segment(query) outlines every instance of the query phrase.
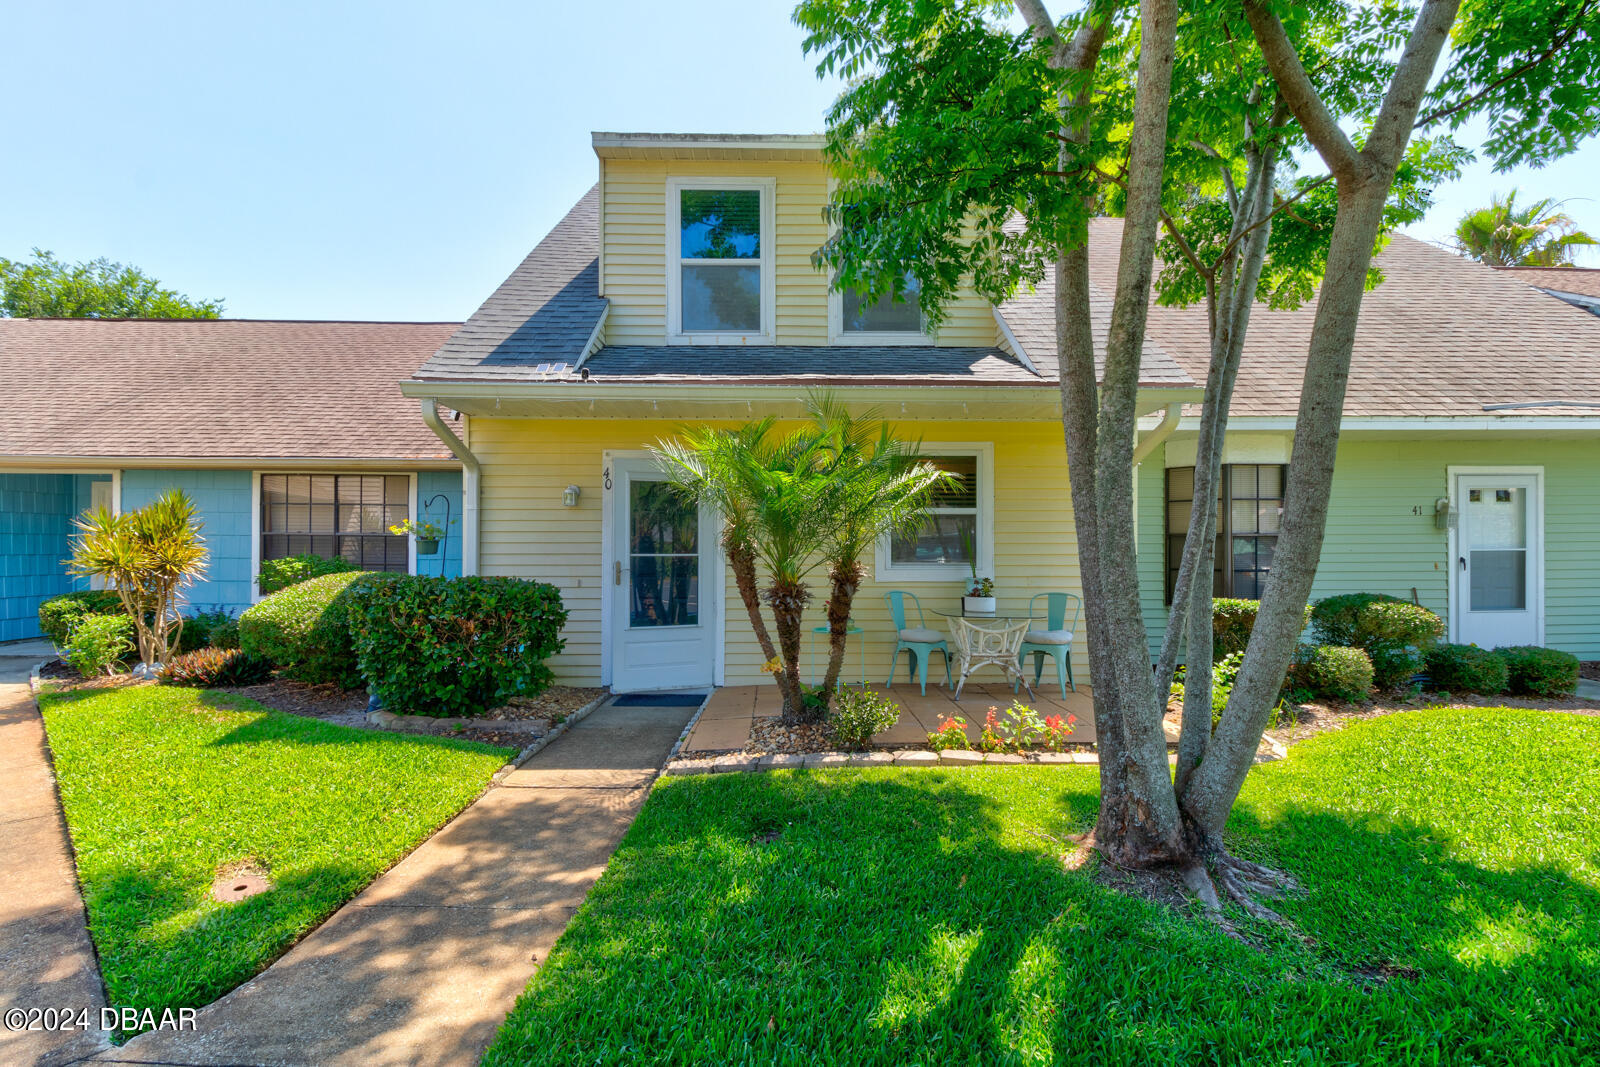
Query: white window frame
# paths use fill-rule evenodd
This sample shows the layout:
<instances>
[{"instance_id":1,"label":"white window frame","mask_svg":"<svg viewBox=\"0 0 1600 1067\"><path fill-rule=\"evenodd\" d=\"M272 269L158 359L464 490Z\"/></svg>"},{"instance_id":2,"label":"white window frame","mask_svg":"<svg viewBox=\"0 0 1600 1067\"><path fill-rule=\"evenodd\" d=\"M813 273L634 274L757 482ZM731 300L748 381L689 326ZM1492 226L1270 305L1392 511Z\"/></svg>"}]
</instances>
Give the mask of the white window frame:
<instances>
[{"instance_id":1,"label":"white window frame","mask_svg":"<svg viewBox=\"0 0 1600 1067\"><path fill-rule=\"evenodd\" d=\"M828 294L829 336L829 345L850 346L924 346L936 343L934 335L928 330L926 314L922 315L923 329L919 331L880 331L848 332L843 329L843 290L831 286Z\"/></svg>"},{"instance_id":2,"label":"white window frame","mask_svg":"<svg viewBox=\"0 0 1600 1067\"><path fill-rule=\"evenodd\" d=\"M992 442L922 442L918 450L927 457L972 456L977 459L977 495L978 576L994 578L994 471ZM971 569L967 563L893 563L890 551L890 538L885 536L876 545L875 580L905 583L960 583L971 579Z\"/></svg>"},{"instance_id":3,"label":"white window frame","mask_svg":"<svg viewBox=\"0 0 1600 1067\"><path fill-rule=\"evenodd\" d=\"M251 472L251 541L250 582L252 602L258 602L263 598L259 586L259 574L262 562L262 542L261 483L263 474L309 474L403 476L409 478L408 495L409 514L414 520L418 514L418 477L416 471L345 469L328 469L299 467L262 468ZM407 574L417 575L417 562L416 538L409 538L408 551Z\"/></svg>"},{"instance_id":4,"label":"white window frame","mask_svg":"<svg viewBox=\"0 0 1600 1067\"><path fill-rule=\"evenodd\" d=\"M775 258L775 214L776 178L687 177L669 177L666 181L666 338L669 345L730 345L775 343L776 299ZM681 327L681 192L687 189L742 191L754 190L760 192L760 255L753 261L739 261L747 265L753 262L760 269L760 333L683 331Z\"/></svg>"}]
</instances>

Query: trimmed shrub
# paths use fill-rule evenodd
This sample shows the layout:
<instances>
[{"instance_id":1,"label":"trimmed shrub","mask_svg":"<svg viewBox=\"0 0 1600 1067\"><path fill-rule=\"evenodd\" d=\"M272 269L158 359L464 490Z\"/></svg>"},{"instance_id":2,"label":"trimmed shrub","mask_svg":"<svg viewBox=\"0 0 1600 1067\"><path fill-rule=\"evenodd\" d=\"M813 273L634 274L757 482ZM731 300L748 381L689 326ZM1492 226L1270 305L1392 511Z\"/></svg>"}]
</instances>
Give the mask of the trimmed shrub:
<instances>
[{"instance_id":1,"label":"trimmed shrub","mask_svg":"<svg viewBox=\"0 0 1600 1067\"><path fill-rule=\"evenodd\" d=\"M357 571L314 577L274 593L242 613L238 623L241 649L284 669L286 676L313 684L336 684L346 688L361 687L363 679L351 641L348 609L358 593L399 577L382 573Z\"/></svg>"},{"instance_id":2,"label":"trimmed shrub","mask_svg":"<svg viewBox=\"0 0 1600 1067\"><path fill-rule=\"evenodd\" d=\"M254 685L270 680L272 672L272 664L261 657L235 649L202 648L196 651L176 656L164 666L157 676L162 684L191 687L245 686Z\"/></svg>"},{"instance_id":3,"label":"trimmed shrub","mask_svg":"<svg viewBox=\"0 0 1600 1067\"><path fill-rule=\"evenodd\" d=\"M86 678L109 673L126 659L134 650L135 629L132 621L125 613L88 615L84 617L73 627L69 644L64 650L64 657L70 665Z\"/></svg>"},{"instance_id":4,"label":"trimmed shrub","mask_svg":"<svg viewBox=\"0 0 1600 1067\"><path fill-rule=\"evenodd\" d=\"M308 553L278 559L262 561L258 579L258 586L263 597L300 583L323 575L352 572L358 568L344 557L324 557Z\"/></svg>"},{"instance_id":5,"label":"trimmed shrub","mask_svg":"<svg viewBox=\"0 0 1600 1067\"><path fill-rule=\"evenodd\" d=\"M1213 661L1217 662L1234 653L1241 653L1245 650L1252 632L1260 602L1256 600L1228 598L1213 599L1213 626L1214 630ZM1310 622L1311 610L1308 604L1302 628Z\"/></svg>"},{"instance_id":6,"label":"trimmed shrub","mask_svg":"<svg viewBox=\"0 0 1600 1067\"><path fill-rule=\"evenodd\" d=\"M1507 686L1508 675L1506 662L1500 655L1474 645L1442 643L1432 647L1425 652L1425 663L1433 688L1440 691L1492 695L1504 692Z\"/></svg>"},{"instance_id":7,"label":"trimmed shrub","mask_svg":"<svg viewBox=\"0 0 1600 1067\"><path fill-rule=\"evenodd\" d=\"M91 615L124 615L125 610L118 594L113 591L78 591L64 594L42 601L38 609L39 628L49 640L59 648L63 648L69 643L72 631L78 622Z\"/></svg>"},{"instance_id":8,"label":"trimmed shrub","mask_svg":"<svg viewBox=\"0 0 1600 1067\"><path fill-rule=\"evenodd\" d=\"M366 584L349 602L349 629L361 671L389 710L401 713L451 717L476 715L516 695L530 695L546 688L554 677L544 660L565 646L559 633L568 616L553 585L511 578L402 576L387 582Z\"/></svg>"},{"instance_id":9,"label":"trimmed shrub","mask_svg":"<svg viewBox=\"0 0 1600 1067\"><path fill-rule=\"evenodd\" d=\"M180 639L180 653L205 648L218 648L222 649L239 648L237 621L226 610L217 609L212 611L202 612L186 619Z\"/></svg>"},{"instance_id":10,"label":"trimmed shrub","mask_svg":"<svg viewBox=\"0 0 1600 1067\"><path fill-rule=\"evenodd\" d=\"M1360 648L1321 645L1300 647L1289 672L1293 688L1309 692L1316 696L1349 701L1360 700L1367 696L1373 685L1374 667L1366 652Z\"/></svg>"},{"instance_id":11,"label":"trimmed shrub","mask_svg":"<svg viewBox=\"0 0 1600 1067\"><path fill-rule=\"evenodd\" d=\"M1512 646L1495 649L1495 654L1505 662L1508 674L1507 687L1512 694L1554 698L1571 696L1575 691L1579 678L1579 661L1576 656L1563 651L1537 646Z\"/></svg>"},{"instance_id":12,"label":"trimmed shrub","mask_svg":"<svg viewBox=\"0 0 1600 1067\"><path fill-rule=\"evenodd\" d=\"M1312 613L1313 634L1319 644L1360 648L1366 652L1374 667L1374 683L1381 688L1394 688L1404 684L1422 667L1424 651L1444 633L1444 624L1438 615L1413 603L1383 594L1359 593L1326 598L1316 603Z\"/></svg>"},{"instance_id":13,"label":"trimmed shrub","mask_svg":"<svg viewBox=\"0 0 1600 1067\"><path fill-rule=\"evenodd\" d=\"M901 710L897 704L870 689L854 689L847 687L836 693L831 705L828 722L835 742L845 748L864 748L874 735L892 727L898 719Z\"/></svg>"}]
</instances>

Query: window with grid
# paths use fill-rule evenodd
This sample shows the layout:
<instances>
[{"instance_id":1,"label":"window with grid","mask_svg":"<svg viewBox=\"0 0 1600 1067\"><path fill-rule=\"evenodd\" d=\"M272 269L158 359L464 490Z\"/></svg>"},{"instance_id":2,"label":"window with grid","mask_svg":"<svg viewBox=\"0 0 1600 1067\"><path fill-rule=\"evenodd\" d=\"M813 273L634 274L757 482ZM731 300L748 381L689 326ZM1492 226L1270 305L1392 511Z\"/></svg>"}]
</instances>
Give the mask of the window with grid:
<instances>
[{"instance_id":1,"label":"window with grid","mask_svg":"<svg viewBox=\"0 0 1600 1067\"><path fill-rule=\"evenodd\" d=\"M1259 600L1271 569L1283 511L1283 490L1286 468L1279 464L1232 464L1223 466L1219 486L1217 538L1214 556L1213 595ZM1194 467L1167 468L1166 477L1166 599L1170 603L1193 507Z\"/></svg>"},{"instance_id":2,"label":"window with grid","mask_svg":"<svg viewBox=\"0 0 1600 1067\"><path fill-rule=\"evenodd\" d=\"M391 534L388 528L409 518L410 478L404 475L306 474L262 474L261 479L261 559L268 560L308 553L329 558L341 555L362 570L405 572L409 570L409 538Z\"/></svg>"},{"instance_id":3,"label":"window with grid","mask_svg":"<svg viewBox=\"0 0 1600 1067\"><path fill-rule=\"evenodd\" d=\"M928 566L950 566L953 572L969 572L973 559L981 559L979 460L976 454L924 456L928 462L955 475L955 479L941 483L933 489L933 501L928 518L915 536L894 536L889 540L888 569Z\"/></svg>"}]
</instances>

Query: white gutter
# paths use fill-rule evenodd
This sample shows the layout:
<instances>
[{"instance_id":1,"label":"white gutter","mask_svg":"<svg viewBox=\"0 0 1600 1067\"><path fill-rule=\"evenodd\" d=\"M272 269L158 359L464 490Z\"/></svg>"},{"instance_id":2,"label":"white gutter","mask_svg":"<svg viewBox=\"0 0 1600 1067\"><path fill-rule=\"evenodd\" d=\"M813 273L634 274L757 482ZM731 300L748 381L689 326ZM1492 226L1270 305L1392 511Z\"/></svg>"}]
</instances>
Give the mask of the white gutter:
<instances>
[{"instance_id":1,"label":"white gutter","mask_svg":"<svg viewBox=\"0 0 1600 1067\"><path fill-rule=\"evenodd\" d=\"M463 467L462 575L477 575L479 560L479 504L481 467L478 459L470 450L441 419L436 400L424 397L420 402L424 421L434 433L461 462Z\"/></svg>"},{"instance_id":2,"label":"white gutter","mask_svg":"<svg viewBox=\"0 0 1600 1067\"><path fill-rule=\"evenodd\" d=\"M1183 405L1174 403L1167 406L1163 417L1156 427L1141 436L1137 442L1133 454L1133 465L1137 466L1146 458L1176 430L1180 419Z\"/></svg>"},{"instance_id":3,"label":"white gutter","mask_svg":"<svg viewBox=\"0 0 1600 1067\"><path fill-rule=\"evenodd\" d=\"M1036 375L1040 373L1027 354L998 307L992 307L993 316L1002 335L1021 364Z\"/></svg>"}]
</instances>

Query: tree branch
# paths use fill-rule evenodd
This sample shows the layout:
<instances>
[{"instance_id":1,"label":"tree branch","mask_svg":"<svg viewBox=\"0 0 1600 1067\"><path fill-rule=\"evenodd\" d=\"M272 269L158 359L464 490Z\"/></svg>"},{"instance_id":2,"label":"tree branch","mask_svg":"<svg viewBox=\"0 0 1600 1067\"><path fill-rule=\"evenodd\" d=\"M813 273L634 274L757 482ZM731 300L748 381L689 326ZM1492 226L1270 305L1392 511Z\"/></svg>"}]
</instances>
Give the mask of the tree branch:
<instances>
[{"instance_id":1,"label":"tree branch","mask_svg":"<svg viewBox=\"0 0 1600 1067\"><path fill-rule=\"evenodd\" d=\"M1165 228L1181 252L1195 270L1204 278L1208 279L1213 276L1214 270L1203 263L1183 235L1176 222L1162 206L1159 210L1160 218ZM1103 180L1116 185L1126 190L1128 185L1125 179L1109 174L1097 167L1091 166L1090 171Z\"/></svg>"},{"instance_id":2,"label":"tree branch","mask_svg":"<svg viewBox=\"0 0 1600 1067\"><path fill-rule=\"evenodd\" d=\"M1425 0L1423 4L1362 153L1366 160L1379 164L1391 176L1403 154L1442 47L1456 18L1461 0Z\"/></svg>"},{"instance_id":3,"label":"tree branch","mask_svg":"<svg viewBox=\"0 0 1600 1067\"><path fill-rule=\"evenodd\" d=\"M1342 180L1359 178L1366 171L1366 161L1348 138L1310 79L1281 21L1264 6L1263 0L1243 0L1243 7L1268 67L1278 85L1280 94L1291 110L1309 139L1334 174Z\"/></svg>"}]
</instances>

